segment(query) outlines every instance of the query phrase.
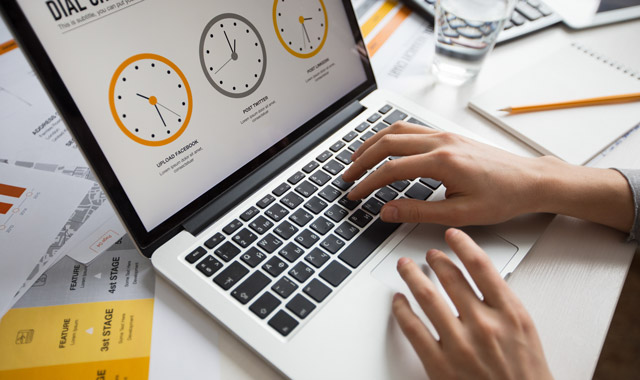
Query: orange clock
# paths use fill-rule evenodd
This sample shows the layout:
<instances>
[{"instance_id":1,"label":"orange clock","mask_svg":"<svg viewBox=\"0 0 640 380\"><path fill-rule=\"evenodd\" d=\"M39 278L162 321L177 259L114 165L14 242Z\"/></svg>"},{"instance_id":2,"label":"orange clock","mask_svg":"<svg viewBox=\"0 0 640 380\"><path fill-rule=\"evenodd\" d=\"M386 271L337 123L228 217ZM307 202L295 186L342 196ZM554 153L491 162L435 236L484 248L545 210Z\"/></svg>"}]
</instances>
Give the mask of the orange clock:
<instances>
[{"instance_id":1,"label":"orange clock","mask_svg":"<svg viewBox=\"0 0 640 380\"><path fill-rule=\"evenodd\" d=\"M141 54L130 57L118 67L113 75L109 88L109 100L111 112L116 123L123 133L135 142L148 146L160 146L168 144L177 139L188 126L193 107L191 90L186 78L180 69L172 62L166 58L155 54Z\"/></svg>"}]
</instances>

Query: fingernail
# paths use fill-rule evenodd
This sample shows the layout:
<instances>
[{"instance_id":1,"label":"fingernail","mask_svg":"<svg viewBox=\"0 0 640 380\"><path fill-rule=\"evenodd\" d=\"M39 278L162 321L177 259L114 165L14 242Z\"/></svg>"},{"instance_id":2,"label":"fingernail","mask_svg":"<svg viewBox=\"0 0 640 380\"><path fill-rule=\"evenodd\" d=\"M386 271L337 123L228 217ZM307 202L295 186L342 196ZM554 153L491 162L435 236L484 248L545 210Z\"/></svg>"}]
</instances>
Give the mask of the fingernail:
<instances>
[{"instance_id":1,"label":"fingernail","mask_svg":"<svg viewBox=\"0 0 640 380\"><path fill-rule=\"evenodd\" d=\"M410 262L410 260L409 259L405 257L402 257L398 260L397 267L400 267Z\"/></svg>"},{"instance_id":2,"label":"fingernail","mask_svg":"<svg viewBox=\"0 0 640 380\"><path fill-rule=\"evenodd\" d=\"M455 228L449 228L447 232L449 235L450 236L452 237L456 235L460 232L460 230Z\"/></svg>"},{"instance_id":3,"label":"fingernail","mask_svg":"<svg viewBox=\"0 0 640 380\"><path fill-rule=\"evenodd\" d=\"M436 249L429 249L427 252L426 257L428 261L435 253L436 251Z\"/></svg>"},{"instance_id":4,"label":"fingernail","mask_svg":"<svg viewBox=\"0 0 640 380\"><path fill-rule=\"evenodd\" d=\"M400 300L402 296L401 293L398 292L393 295L393 300L394 302Z\"/></svg>"},{"instance_id":5,"label":"fingernail","mask_svg":"<svg viewBox=\"0 0 640 380\"><path fill-rule=\"evenodd\" d=\"M390 205L386 205L382 210L381 212L381 216L383 220L383 221L387 221L391 222L399 220L398 219L398 209L395 207Z\"/></svg>"}]
</instances>

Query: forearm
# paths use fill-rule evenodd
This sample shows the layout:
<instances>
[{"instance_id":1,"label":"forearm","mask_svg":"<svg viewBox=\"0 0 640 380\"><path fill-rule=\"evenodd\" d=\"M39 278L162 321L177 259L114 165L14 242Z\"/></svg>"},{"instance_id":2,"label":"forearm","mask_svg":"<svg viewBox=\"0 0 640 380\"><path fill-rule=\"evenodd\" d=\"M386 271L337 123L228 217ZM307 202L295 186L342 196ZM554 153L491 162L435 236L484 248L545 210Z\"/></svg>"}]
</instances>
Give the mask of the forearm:
<instances>
[{"instance_id":1,"label":"forearm","mask_svg":"<svg viewBox=\"0 0 640 380\"><path fill-rule=\"evenodd\" d=\"M571 216L609 226L629 234L634 221L634 206L633 195L626 179L621 173L612 169L601 169L570 165L557 159L549 157L538 158L539 180L537 184L538 194L535 211L556 213Z\"/></svg>"}]
</instances>

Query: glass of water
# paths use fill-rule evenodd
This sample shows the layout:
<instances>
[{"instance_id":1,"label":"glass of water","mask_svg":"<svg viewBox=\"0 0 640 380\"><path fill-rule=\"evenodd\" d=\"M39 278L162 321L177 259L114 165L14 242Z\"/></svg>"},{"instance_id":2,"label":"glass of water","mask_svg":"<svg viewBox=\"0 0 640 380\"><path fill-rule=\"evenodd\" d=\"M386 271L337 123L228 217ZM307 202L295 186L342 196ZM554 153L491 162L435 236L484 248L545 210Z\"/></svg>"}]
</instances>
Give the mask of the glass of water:
<instances>
[{"instance_id":1,"label":"glass of water","mask_svg":"<svg viewBox=\"0 0 640 380\"><path fill-rule=\"evenodd\" d=\"M439 81L456 85L462 84L474 76L479 72L484 60L495 44L498 34L503 28L505 21L509 19L514 8L516 0L437 0L435 17L436 49L433 65L433 71Z\"/></svg>"}]
</instances>

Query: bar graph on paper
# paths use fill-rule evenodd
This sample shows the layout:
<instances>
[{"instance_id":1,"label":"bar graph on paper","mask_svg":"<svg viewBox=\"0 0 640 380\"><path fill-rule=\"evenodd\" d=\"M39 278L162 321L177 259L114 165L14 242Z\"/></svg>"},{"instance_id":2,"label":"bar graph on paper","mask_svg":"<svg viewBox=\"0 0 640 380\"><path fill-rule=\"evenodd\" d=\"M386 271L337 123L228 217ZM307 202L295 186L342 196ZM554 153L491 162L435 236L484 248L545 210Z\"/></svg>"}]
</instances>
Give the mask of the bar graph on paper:
<instances>
[{"instance_id":1,"label":"bar graph on paper","mask_svg":"<svg viewBox=\"0 0 640 380\"><path fill-rule=\"evenodd\" d=\"M27 188L10 184L0 183L0 232L10 232L15 221L13 219L27 213L29 200L37 199L39 194Z\"/></svg>"}]
</instances>

